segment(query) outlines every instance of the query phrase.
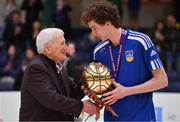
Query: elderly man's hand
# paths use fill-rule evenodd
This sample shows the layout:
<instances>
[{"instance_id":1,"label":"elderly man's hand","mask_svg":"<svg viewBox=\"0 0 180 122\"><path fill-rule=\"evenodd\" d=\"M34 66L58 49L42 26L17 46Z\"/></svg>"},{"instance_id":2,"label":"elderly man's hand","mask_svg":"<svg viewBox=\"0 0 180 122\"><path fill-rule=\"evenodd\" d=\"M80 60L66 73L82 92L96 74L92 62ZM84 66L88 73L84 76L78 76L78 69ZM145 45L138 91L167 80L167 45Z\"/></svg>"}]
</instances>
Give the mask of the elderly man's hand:
<instances>
[{"instance_id":1,"label":"elderly man's hand","mask_svg":"<svg viewBox=\"0 0 180 122\"><path fill-rule=\"evenodd\" d=\"M87 113L91 115L97 114L96 113L96 109L97 109L96 105L89 100L85 100L84 102L83 100L83 107L82 111Z\"/></svg>"}]
</instances>

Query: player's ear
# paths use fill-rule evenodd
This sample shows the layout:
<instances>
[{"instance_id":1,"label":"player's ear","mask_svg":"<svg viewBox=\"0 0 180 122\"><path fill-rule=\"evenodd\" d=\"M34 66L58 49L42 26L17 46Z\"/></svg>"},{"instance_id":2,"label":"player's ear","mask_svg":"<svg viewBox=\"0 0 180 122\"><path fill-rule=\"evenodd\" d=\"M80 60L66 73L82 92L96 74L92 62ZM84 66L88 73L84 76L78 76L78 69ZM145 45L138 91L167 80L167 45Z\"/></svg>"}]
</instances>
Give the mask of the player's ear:
<instances>
[{"instance_id":1,"label":"player's ear","mask_svg":"<svg viewBox=\"0 0 180 122\"><path fill-rule=\"evenodd\" d=\"M108 21L104 24L108 26L112 24L110 23L112 22Z\"/></svg>"}]
</instances>

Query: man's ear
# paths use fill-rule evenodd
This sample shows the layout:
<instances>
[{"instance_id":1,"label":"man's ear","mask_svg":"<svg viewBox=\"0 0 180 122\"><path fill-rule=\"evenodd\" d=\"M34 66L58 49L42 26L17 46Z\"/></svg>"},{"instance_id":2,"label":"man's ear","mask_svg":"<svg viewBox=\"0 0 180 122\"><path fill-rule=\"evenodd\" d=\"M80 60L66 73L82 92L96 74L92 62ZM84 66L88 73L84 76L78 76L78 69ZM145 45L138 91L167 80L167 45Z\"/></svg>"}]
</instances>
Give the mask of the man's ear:
<instances>
[{"instance_id":1,"label":"man's ear","mask_svg":"<svg viewBox=\"0 0 180 122\"><path fill-rule=\"evenodd\" d=\"M51 52L51 48L48 43L45 43L44 46L44 51L48 54L52 53Z\"/></svg>"}]
</instances>

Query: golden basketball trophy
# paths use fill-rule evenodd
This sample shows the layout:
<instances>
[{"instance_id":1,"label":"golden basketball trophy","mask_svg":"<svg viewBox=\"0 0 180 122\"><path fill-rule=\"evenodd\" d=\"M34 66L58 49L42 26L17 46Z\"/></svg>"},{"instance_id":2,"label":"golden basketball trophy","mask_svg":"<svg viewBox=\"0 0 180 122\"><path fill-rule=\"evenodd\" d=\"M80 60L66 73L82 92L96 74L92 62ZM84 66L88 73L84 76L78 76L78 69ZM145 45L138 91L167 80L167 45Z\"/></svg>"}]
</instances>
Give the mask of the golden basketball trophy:
<instances>
[{"instance_id":1,"label":"golden basketball trophy","mask_svg":"<svg viewBox=\"0 0 180 122\"><path fill-rule=\"evenodd\" d=\"M104 104L104 103L101 99L102 97L102 94L107 92L111 90L113 85L112 77L111 77L109 69L104 65L101 63L95 63L93 62L88 65L88 66L84 68L84 70L82 74L82 77L83 83L86 89L90 92L92 96L91 100L93 100L93 101L97 107L96 111L96 118L95 116L96 122L99 119L100 115L100 110L104 107L114 116L118 116L114 110L113 110L111 106ZM100 96L101 96L101 97L97 97Z\"/></svg>"}]
</instances>

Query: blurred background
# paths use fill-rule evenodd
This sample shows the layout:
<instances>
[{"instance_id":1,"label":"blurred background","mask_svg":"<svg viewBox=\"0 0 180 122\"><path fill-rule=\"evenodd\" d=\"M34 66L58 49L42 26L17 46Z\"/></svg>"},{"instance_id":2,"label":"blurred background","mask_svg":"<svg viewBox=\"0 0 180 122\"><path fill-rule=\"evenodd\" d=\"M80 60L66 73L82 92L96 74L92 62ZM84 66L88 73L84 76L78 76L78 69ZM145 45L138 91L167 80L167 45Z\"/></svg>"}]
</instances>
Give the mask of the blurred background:
<instances>
[{"instance_id":1,"label":"blurred background","mask_svg":"<svg viewBox=\"0 0 180 122\"><path fill-rule=\"evenodd\" d=\"M64 30L68 48L67 58L63 63L68 74L75 82L78 82L81 76L83 67L93 61L93 49L99 42L99 40L93 36L87 26L81 24L81 17L82 11L94 0L1 0L0 9L0 119L5 120L18 120L20 89L23 73L30 60L37 54L35 43L38 32L42 29L48 27L56 27ZM180 121L180 113L178 107L180 107L176 101L180 101L180 27L180 0L107 0L118 6L121 18L121 23L123 28L135 30L146 33L152 40L158 50L169 78L169 86L166 88L156 92L154 97L157 110L157 117L159 121L167 120L168 121ZM9 108L12 111L8 111Z\"/></svg>"}]
</instances>

